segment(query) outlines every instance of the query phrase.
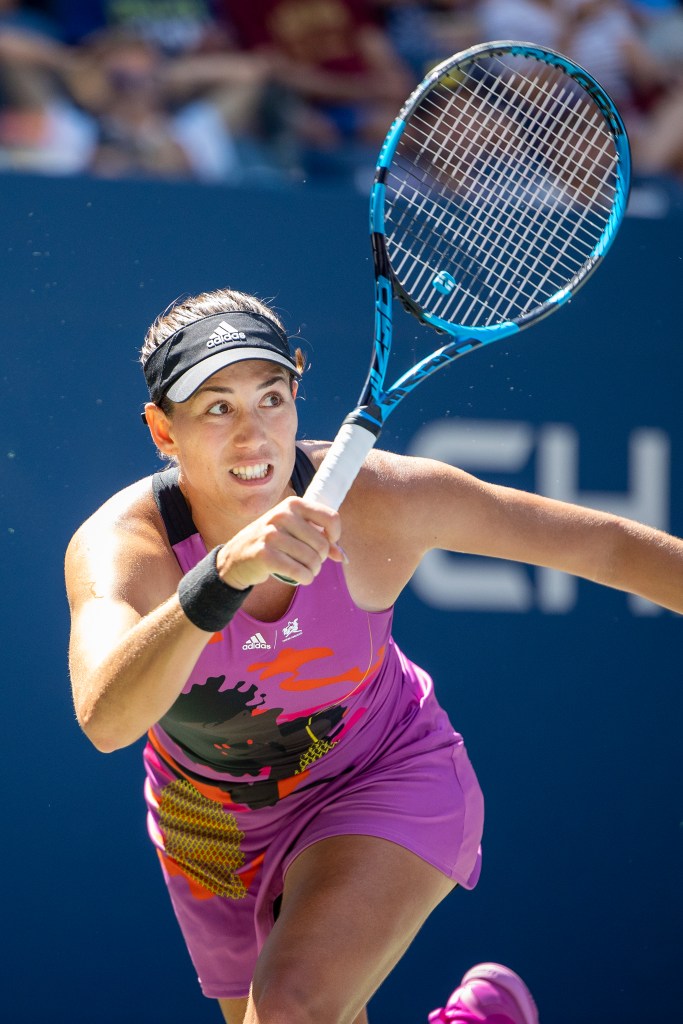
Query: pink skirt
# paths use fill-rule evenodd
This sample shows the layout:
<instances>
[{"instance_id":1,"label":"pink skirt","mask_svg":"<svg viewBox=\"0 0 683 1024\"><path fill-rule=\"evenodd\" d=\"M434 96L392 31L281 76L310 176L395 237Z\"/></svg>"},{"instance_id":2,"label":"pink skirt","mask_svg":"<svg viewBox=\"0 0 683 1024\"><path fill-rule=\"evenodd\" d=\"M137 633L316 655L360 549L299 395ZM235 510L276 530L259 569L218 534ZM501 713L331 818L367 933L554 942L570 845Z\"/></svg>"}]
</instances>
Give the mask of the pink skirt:
<instances>
[{"instance_id":1,"label":"pink skirt","mask_svg":"<svg viewBox=\"0 0 683 1024\"><path fill-rule=\"evenodd\" d=\"M303 850L322 839L343 835L366 835L385 839L406 848L468 890L475 886L480 873L483 797L462 740L435 699L430 678L404 657L404 673L394 699L386 702L384 714L374 718L323 757L325 776L295 789L272 807L248 809L233 804L209 778L206 785L188 779L170 757L148 744L144 752L149 833L156 846L174 910L205 996L216 998L235 998L247 996L258 955L274 923L274 903L282 893L286 869Z\"/></svg>"}]
</instances>

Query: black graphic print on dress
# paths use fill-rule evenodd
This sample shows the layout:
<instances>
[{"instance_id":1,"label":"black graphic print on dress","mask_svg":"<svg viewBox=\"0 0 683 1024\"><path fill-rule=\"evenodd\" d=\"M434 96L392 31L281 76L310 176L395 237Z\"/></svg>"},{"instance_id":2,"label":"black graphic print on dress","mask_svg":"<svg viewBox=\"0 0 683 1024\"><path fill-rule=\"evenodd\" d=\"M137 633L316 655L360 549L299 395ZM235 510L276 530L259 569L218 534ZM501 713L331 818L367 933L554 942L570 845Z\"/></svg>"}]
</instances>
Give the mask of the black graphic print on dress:
<instances>
[{"instance_id":1,"label":"black graphic print on dress","mask_svg":"<svg viewBox=\"0 0 683 1024\"><path fill-rule=\"evenodd\" d=\"M197 762L221 771L229 758L231 776L245 776L245 785L228 781L216 783L236 801L250 807L275 804L278 798L277 780L292 776L292 764L298 762L302 770L313 758L310 751L318 749L320 757L333 746L345 708L339 704L315 713L278 723L283 708L264 708L264 696L256 685L239 680L233 688L222 689L226 676L208 677L204 686L196 686L178 698L159 724L176 743ZM255 783L247 781L263 774L264 769L270 769L268 778Z\"/></svg>"}]
</instances>

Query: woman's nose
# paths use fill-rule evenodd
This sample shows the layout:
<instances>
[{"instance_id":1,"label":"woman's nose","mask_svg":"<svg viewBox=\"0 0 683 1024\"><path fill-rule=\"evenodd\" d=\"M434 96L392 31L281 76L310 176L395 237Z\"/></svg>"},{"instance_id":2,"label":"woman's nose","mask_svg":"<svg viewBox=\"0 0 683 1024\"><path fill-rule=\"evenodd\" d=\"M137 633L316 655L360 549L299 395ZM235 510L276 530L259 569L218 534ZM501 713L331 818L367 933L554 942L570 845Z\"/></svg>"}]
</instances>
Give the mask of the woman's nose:
<instances>
[{"instance_id":1,"label":"woman's nose","mask_svg":"<svg viewBox=\"0 0 683 1024\"><path fill-rule=\"evenodd\" d=\"M263 437L264 432L260 417L256 414L250 413L244 413L239 416L237 422L234 437L235 443L241 445L251 444L256 439Z\"/></svg>"}]
</instances>

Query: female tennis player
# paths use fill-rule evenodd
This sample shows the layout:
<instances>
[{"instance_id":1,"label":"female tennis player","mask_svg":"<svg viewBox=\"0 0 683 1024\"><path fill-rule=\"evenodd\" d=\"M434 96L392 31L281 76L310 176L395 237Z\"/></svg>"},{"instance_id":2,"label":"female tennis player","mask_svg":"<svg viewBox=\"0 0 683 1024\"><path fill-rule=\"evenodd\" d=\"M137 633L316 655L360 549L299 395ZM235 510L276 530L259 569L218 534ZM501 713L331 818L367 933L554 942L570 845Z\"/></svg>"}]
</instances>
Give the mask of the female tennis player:
<instances>
[{"instance_id":1,"label":"female tennis player","mask_svg":"<svg viewBox=\"0 0 683 1024\"><path fill-rule=\"evenodd\" d=\"M203 993L218 1000L228 1024L360 1024L367 1021L365 1006L437 904L456 886L471 889L479 877L484 802L462 740L435 699L431 678L403 654L391 636L392 607L427 550L435 548L506 558L563 570L636 594L683 613L683 542L634 522L480 481L446 464L372 451L339 512L301 497L328 445L297 441L296 395L303 363L273 311L250 295L223 289L179 302L153 322L141 353L150 396L144 414L155 445L170 467L115 494L76 533L66 555L66 580L72 615L70 662L77 719L95 747L107 753L149 736L144 753L149 830ZM538 1024L532 997L516 973L498 964L480 964L467 973L445 1007L429 1015L434 1022ZM296 581L294 589L273 574Z\"/></svg>"}]
</instances>

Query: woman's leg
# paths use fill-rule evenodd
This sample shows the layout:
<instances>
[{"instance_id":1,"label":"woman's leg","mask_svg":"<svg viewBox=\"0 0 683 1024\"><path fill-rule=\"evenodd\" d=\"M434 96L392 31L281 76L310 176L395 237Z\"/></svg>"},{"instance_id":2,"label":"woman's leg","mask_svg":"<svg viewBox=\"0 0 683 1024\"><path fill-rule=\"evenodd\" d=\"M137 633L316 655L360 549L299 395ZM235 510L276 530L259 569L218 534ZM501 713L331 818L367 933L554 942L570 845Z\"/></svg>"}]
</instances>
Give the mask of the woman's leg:
<instances>
[{"instance_id":1,"label":"woman's leg","mask_svg":"<svg viewBox=\"0 0 683 1024\"><path fill-rule=\"evenodd\" d=\"M242 999L219 999L218 1001L225 1020L227 1024L243 1024L248 1002L246 998ZM368 1024L367 1012L363 1009L353 1024Z\"/></svg>"},{"instance_id":2,"label":"woman's leg","mask_svg":"<svg viewBox=\"0 0 683 1024\"><path fill-rule=\"evenodd\" d=\"M219 998L218 1002L226 1024L243 1024L248 1002L247 997L243 998Z\"/></svg>"},{"instance_id":3,"label":"woman's leg","mask_svg":"<svg viewBox=\"0 0 683 1024\"><path fill-rule=\"evenodd\" d=\"M363 1008L403 954L430 913L455 885L451 880L402 846L370 836L341 836L317 842L299 855L287 872L280 915L259 956L244 1024L352 1024L363 1021Z\"/></svg>"}]
</instances>

